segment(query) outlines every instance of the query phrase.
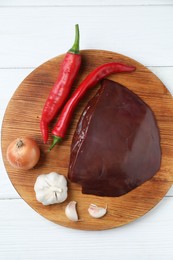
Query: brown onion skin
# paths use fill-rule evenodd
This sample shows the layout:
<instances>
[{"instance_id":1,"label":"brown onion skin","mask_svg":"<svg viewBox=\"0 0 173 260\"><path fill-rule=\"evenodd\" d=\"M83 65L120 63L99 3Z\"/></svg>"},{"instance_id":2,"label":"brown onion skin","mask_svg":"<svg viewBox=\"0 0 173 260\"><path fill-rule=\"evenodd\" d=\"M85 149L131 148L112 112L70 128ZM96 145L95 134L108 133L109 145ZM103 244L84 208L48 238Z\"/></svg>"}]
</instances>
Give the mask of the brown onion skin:
<instances>
[{"instance_id":1,"label":"brown onion skin","mask_svg":"<svg viewBox=\"0 0 173 260\"><path fill-rule=\"evenodd\" d=\"M31 169L38 163L40 156L40 150L38 144L32 139L28 137L21 137L23 138L18 138L11 142L8 147L6 155L7 159L11 166L17 169L27 170Z\"/></svg>"}]
</instances>

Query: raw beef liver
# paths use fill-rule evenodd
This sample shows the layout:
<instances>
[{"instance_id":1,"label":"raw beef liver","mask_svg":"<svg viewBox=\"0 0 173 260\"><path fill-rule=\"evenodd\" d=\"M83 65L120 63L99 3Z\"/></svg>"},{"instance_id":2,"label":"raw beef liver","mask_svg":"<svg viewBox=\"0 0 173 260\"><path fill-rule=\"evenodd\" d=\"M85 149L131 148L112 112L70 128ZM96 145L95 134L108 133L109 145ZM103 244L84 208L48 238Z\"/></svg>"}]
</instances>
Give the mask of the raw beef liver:
<instances>
[{"instance_id":1,"label":"raw beef liver","mask_svg":"<svg viewBox=\"0 0 173 260\"><path fill-rule=\"evenodd\" d=\"M82 192L86 194L91 194L101 196L119 196L127 193L140 185L155 175L160 168L161 154L159 130L153 113L149 106L138 96L125 87L115 82L105 79L102 83L101 87L97 93L89 102L84 110L82 115L78 123L72 142L68 177L73 182L79 183L82 187Z\"/></svg>"}]
</instances>

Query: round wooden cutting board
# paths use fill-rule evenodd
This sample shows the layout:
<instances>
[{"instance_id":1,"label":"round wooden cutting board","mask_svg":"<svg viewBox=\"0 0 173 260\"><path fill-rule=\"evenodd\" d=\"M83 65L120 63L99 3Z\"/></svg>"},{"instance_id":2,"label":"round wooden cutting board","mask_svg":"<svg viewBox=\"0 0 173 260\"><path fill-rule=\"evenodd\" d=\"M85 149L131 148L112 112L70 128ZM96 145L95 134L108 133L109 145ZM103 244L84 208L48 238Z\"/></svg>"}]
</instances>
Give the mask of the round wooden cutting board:
<instances>
[{"instance_id":1,"label":"round wooden cutting board","mask_svg":"<svg viewBox=\"0 0 173 260\"><path fill-rule=\"evenodd\" d=\"M2 128L2 153L5 166L10 179L15 188L22 198L35 210L47 219L63 226L85 230L100 230L114 228L128 223L142 216L157 204L164 196L173 183L173 100L171 95L159 79L150 71L144 66L132 59L119 54L107 51L95 50L81 50L82 60L82 66L74 85L72 92L86 75L96 67L104 63L115 61L124 63L136 66L136 71L131 73L120 73L109 76L108 78L118 82L136 93L151 107L155 114L160 130L162 154L162 161L160 171L153 178L134 190L120 197L102 197L82 194L80 185L68 182L69 191L67 200L61 204L56 204L48 206L44 206L36 200L34 189L35 182L38 175L54 171L67 176L70 152L71 141L76 127L77 122L87 102L97 91L99 86L92 89L82 101L76 110L66 138L61 144L56 146L51 152L47 152L52 139L50 135L48 144L43 144L39 126L41 112L49 92L57 77L58 71L64 55L59 56L52 59L43 64L32 72L20 85L12 97L5 112ZM39 144L41 151L41 157L37 166L33 169L28 171L16 170L10 166L6 159L6 152L8 144L14 139L23 136L28 136L34 138ZM77 222L73 222L67 219L64 212L66 205L73 200L77 201L77 210L81 221ZM93 219L88 213L88 208L91 203L104 207L108 205L108 212L102 219ZM56 120L50 126L51 129Z\"/></svg>"}]
</instances>

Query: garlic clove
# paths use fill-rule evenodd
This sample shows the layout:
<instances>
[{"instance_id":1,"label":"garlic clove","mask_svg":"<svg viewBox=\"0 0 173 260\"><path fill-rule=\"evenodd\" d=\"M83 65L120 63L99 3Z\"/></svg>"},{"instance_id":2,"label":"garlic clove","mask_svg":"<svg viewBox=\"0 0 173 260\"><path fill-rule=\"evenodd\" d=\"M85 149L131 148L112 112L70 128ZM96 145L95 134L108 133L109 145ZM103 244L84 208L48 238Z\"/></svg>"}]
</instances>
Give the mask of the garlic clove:
<instances>
[{"instance_id":1,"label":"garlic clove","mask_svg":"<svg viewBox=\"0 0 173 260\"><path fill-rule=\"evenodd\" d=\"M72 221L77 222L79 220L77 212L76 207L77 202L76 201L72 201L70 202L69 202L65 209L65 213L68 219L70 219Z\"/></svg>"},{"instance_id":2,"label":"garlic clove","mask_svg":"<svg viewBox=\"0 0 173 260\"><path fill-rule=\"evenodd\" d=\"M89 214L94 218L100 218L104 216L107 212L107 206L106 208L100 207L98 207L98 206L94 204L90 204L89 208L88 209Z\"/></svg>"}]
</instances>

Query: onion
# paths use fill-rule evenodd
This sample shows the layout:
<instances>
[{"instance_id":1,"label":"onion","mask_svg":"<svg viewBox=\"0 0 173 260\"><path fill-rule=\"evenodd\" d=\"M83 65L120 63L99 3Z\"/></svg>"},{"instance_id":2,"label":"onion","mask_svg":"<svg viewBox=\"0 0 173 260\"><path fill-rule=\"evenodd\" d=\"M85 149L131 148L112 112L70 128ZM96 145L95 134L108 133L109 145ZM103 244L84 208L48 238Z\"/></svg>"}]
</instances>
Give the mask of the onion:
<instances>
[{"instance_id":1,"label":"onion","mask_svg":"<svg viewBox=\"0 0 173 260\"><path fill-rule=\"evenodd\" d=\"M7 155L7 159L11 166L15 167L14 168L26 170L33 168L37 163L40 157L40 150L36 142L32 139L27 137L22 137L24 138L18 138L11 142L8 147L6 157Z\"/></svg>"}]
</instances>

